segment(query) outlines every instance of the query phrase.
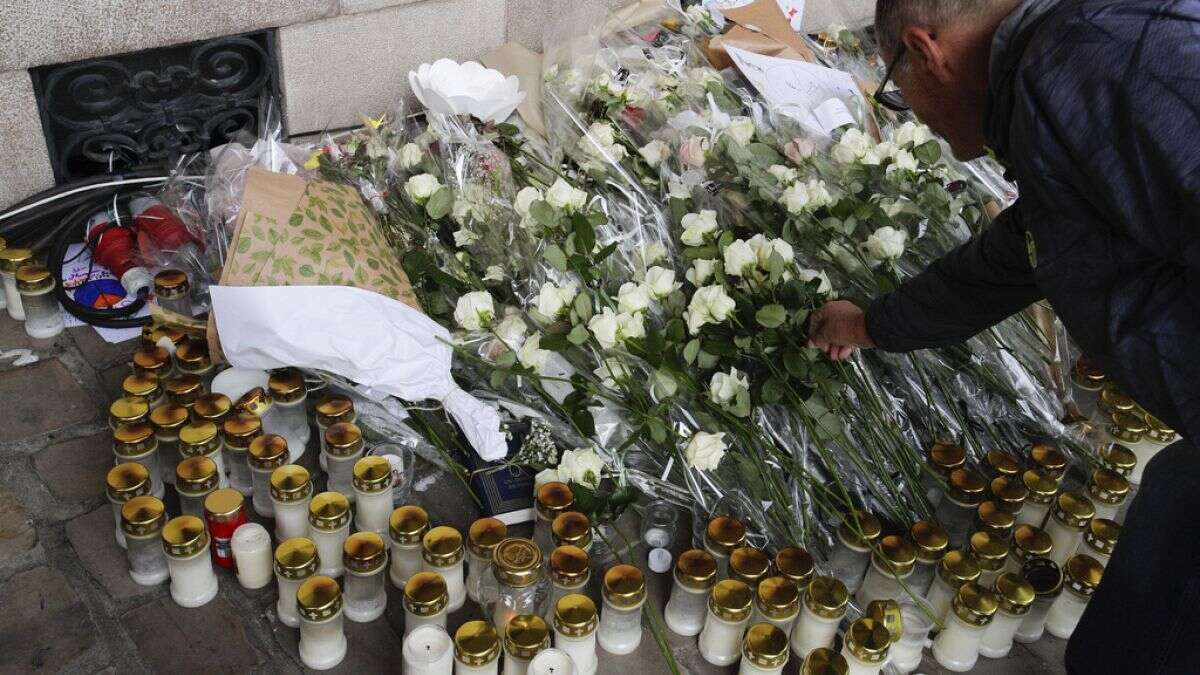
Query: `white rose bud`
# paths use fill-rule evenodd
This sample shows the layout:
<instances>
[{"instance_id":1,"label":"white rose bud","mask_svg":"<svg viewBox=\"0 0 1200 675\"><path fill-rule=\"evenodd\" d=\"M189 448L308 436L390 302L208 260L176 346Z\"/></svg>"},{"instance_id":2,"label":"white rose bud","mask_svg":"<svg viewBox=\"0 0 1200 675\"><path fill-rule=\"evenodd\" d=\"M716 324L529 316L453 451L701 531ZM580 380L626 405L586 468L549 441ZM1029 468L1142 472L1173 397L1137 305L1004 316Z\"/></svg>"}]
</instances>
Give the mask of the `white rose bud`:
<instances>
[{"instance_id":1,"label":"white rose bud","mask_svg":"<svg viewBox=\"0 0 1200 675\"><path fill-rule=\"evenodd\" d=\"M522 345L517 353L517 359L524 366L532 369L539 374L543 374L545 370L546 364L551 352L540 348L540 341L541 333L530 336Z\"/></svg>"},{"instance_id":2,"label":"white rose bud","mask_svg":"<svg viewBox=\"0 0 1200 675\"><path fill-rule=\"evenodd\" d=\"M894 260L903 255L908 235L906 231L889 226L885 226L878 229L868 237L863 246L866 251L871 257L881 260Z\"/></svg>"},{"instance_id":3,"label":"white rose bud","mask_svg":"<svg viewBox=\"0 0 1200 675\"><path fill-rule=\"evenodd\" d=\"M665 160L670 157L671 152L669 146L664 142L660 140L654 140L639 149L639 153L643 158L651 167L656 168Z\"/></svg>"},{"instance_id":4,"label":"white rose bud","mask_svg":"<svg viewBox=\"0 0 1200 675\"><path fill-rule=\"evenodd\" d=\"M620 287L618 294L618 307L621 312L634 313L645 311L649 306L652 300L650 289L644 285L632 282L627 282Z\"/></svg>"},{"instance_id":5,"label":"white rose bud","mask_svg":"<svg viewBox=\"0 0 1200 675\"><path fill-rule=\"evenodd\" d=\"M739 145L744 146L748 144L753 140L756 130L753 120L747 117L736 117L724 131L733 141Z\"/></svg>"},{"instance_id":6,"label":"white rose bud","mask_svg":"<svg viewBox=\"0 0 1200 675\"><path fill-rule=\"evenodd\" d=\"M571 212L580 210L586 205L588 197L587 193L572 186L564 180L560 178L550 187L545 196L546 201L554 208Z\"/></svg>"},{"instance_id":7,"label":"white rose bud","mask_svg":"<svg viewBox=\"0 0 1200 675\"><path fill-rule=\"evenodd\" d=\"M893 157L893 162L888 166L887 171L889 173L895 170L918 171L919 166L917 159L912 153L906 150L899 150Z\"/></svg>"},{"instance_id":8,"label":"white rose bud","mask_svg":"<svg viewBox=\"0 0 1200 675\"><path fill-rule=\"evenodd\" d=\"M426 202L435 192L442 187L440 181L434 176L430 174L419 174L408 179L405 185L405 190L409 197L415 202L422 204Z\"/></svg>"},{"instance_id":9,"label":"white rose bud","mask_svg":"<svg viewBox=\"0 0 1200 675\"><path fill-rule=\"evenodd\" d=\"M719 264L718 261L710 259L699 259L694 261L693 266L687 271L686 276L687 280L697 287L703 286L715 273Z\"/></svg>"},{"instance_id":10,"label":"white rose bud","mask_svg":"<svg viewBox=\"0 0 1200 675\"><path fill-rule=\"evenodd\" d=\"M507 347L514 348L521 344L526 332L527 327L524 321L518 312L510 308L506 313L504 319L499 322L495 328L495 332L500 340L504 342Z\"/></svg>"},{"instance_id":11,"label":"white rose bud","mask_svg":"<svg viewBox=\"0 0 1200 675\"><path fill-rule=\"evenodd\" d=\"M717 223L716 212L712 210L703 210L699 213L692 213L684 215L681 220L683 231L681 235L681 241L687 246L701 246L709 236L717 230Z\"/></svg>"},{"instance_id":12,"label":"white rose bud","mask_svg":"<svg viewBox=\"0 0 1200 675\"><path fill-rule=\"evenodd\" d=\"M756 253L745 240L735 240L724 251L724 267L727 274L734 276L744 276L753 271L758 259Z\"/></svg>"},{"instance_id":13,"label":"white rose bud","mask_svg":"<svg viewBox=\"0 0 1200 675\"><path fill-rule=\"evenodd\" d=\"M686 459L691 467L703 471L708 471L717 469L728 447L724 441L725 433L717 433L697 432L690 440L685 450Z\"/></svg>"},{"instance_id":14,"label":"white rose bud","mask_svg":"<svg viewBox=\"0 0 1200 675\"><path fill-rule=\"evenodd\" d=\"M692 136L684 142L679 151L680 161L689 166L699 168L704 166L707 160L706 153L710 146L710 142L707 138L699 136Z\"/></svg>"},{"instance_id":15,"label":"white rose bud","mask_svg":"<svg viewBox=\"0 0 1200 675\"><path fill-rule=\"evenodd\" d=\"M528 216L533 203L544 198L541 191L533 187L526 187L519 192L514 203L514 210L524 218Z\"/></svg>"},{"instance_id":16,"label":"white rose bud","mask_svg":"<svg viewBox=\"0 0 1200 675\"><path fill-rule=\"evenodd\" d=\"M423 154L419 146L414 143L407 143L400 149L399 156L400 163L406 170L410 170L419 166L423 160Z\"/></svg>"},{"instance_id":17,"label":"white rose bud","mask_svg":"<svg viewBox=\"0 0 1200 675\"><path fill-rule=\"evenodd\" d=\"M645 284L648 288L650 292L655 298L660 300L666 297L676 290L680 288L682 284L675 281L675 273L673 270L655 266L647 270L645 277Z\"/></svg>"},{"instance_id":18,"label":"white rose bud","mask_svg":"<svg viewBox=\"0 0 1200 675\"><path fill-rule=\"evenodd\" d=\"M610 308L606 307L599 313L592 316L588 323L588 328L602 348L607 350L616 346L619 341L617 333L619 328L616 313Z\"/></svg>"},{"instance_id":19,"label":"white rose bud","mask_svg":"<svg viewBox=\"0 0 1200 675\"><path fill-rule=\"evenodd\" d=\"M782 165L773 165L768 168L768 172L777 179L780 183L785 185L790 184L796 181L798 177L798 173L795 169Z\"/></svg>"},{"instance_id":20,"label":"white rose bud","mask_svg":"<svg viewBox=\"0 0 1200 675\"><path fill-rule=\"evenodd\" d=\"M560 287L550 282L546 282L540 289L537 304L537 312L550 319L557 319L560 315L573 301L577 293L577 285L572 281Z\"/></svg>"},{"instance_id":21,"label":"white rose bud","mask_svg":"<svg viewBox=\"0 0 1200 675\"><path fill-rule=\"evenodd\" d=\"M479 330L490 324L495 315L493 300L487 291L477 291L465 294L459 298L454 314L455 319L460 326L471 331Z\"/></svg>"},{"instance_id":22,"label":"white rose bud","mask_svg":"<svg viewBox=\"0 0 1200 675\"><path fill-rule=\"evenodd\" d=\"M709 323L720 323L726 320L730 312L736 308L736 302L725 292L724 288L718 285L712 285L699 288L693 296L689 304L687 316L690 332L694 334L698 333L701 327Z\"/></svg>"},{"instance_id":23,"label":"white rose bud","mask_svg":"<svg viewBox=\"0 0 1200 675\"><path fill-rule=\"evenodd\" d=\"M728 374L720 372L714 374L710 382L710 396L714 402L720 405L730 405L736 401L739 392L749 390L749 382L747 377L732 367Z\"/></svg>"},{"instance_id":24,"label":"white rose bud","mask_svg":"<svg viewBox=\"0 0 1200 675\"><path fill-rule=\"evenodd\" d=\"M815 279L819 279L818 293L825 294L829 293L832 289L832 285L826 273L822 271L818 271L810 269L798 269L797 276L800 281L807 283Z\"/></svg>"}]
</instances>

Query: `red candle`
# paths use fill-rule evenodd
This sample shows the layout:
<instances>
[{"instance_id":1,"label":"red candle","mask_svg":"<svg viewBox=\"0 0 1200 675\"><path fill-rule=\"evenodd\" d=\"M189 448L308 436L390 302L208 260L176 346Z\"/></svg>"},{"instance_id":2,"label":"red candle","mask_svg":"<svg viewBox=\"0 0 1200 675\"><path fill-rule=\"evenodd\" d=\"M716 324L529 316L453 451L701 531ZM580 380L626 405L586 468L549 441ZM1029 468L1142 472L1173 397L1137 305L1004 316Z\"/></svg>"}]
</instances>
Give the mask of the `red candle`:
<instances>
[{"instance_id":1,"label":"red candle","mask_svg":"<svg viewBox=\"0 0 1200 675\"><path fill-rule=\"evenodd\" d=\"M212 542L210 549L214 564L233 570L235 565L231 547L231 541L234 531L248 520L245 512L243 495L235 489L226 488L215 491L207 496L204 501L205 519Z\"/></svg>"}]
</instances>

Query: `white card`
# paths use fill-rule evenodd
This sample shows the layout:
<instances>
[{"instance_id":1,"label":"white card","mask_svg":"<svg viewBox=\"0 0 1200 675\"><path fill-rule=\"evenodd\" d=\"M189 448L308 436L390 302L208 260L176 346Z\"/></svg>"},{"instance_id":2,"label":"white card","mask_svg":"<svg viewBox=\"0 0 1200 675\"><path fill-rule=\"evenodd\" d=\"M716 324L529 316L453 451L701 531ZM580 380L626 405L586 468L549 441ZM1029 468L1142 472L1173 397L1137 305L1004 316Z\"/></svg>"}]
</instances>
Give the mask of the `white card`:
<instances>
[{"instance_id":1,"label":"white card","mask_svg":"<svg viewBox=\"0 0 1200 675\"><path fill-rule=\"evenodd\" d=\"M835 129L848 123L857 123L850 111L857 101L861 101L861 92L852 76L844 72L796 60L765 56L733 47L727 47L727 51L736 65L768 102L782 113L828 135Z\"/></svg>"},{"instance_id":2,"label":"white card","mask_svg":"<svg viewBox=\"0 0 1200 675\"><path fill-rule=\"evenodd\" d=\"M805 0L776 0L781 11L788 20L794 32L801 32L805 5Z\"/></svg>"}]
</instances>

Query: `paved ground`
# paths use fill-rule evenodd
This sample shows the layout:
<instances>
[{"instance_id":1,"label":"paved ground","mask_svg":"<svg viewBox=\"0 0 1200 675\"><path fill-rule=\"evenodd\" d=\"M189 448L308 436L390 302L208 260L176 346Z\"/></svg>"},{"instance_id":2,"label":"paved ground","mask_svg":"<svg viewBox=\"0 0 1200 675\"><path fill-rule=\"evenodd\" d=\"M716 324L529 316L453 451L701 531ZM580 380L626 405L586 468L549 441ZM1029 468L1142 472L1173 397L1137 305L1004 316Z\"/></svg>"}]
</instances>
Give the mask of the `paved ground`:
<instances>
[{"instance_id":1,"label":"paved ground","mask_svg":"<svg viewBox=\"0 0 1200 675\"><path fill-rule=\"evenodd\" d=\"M126 574L124 554L113 541L110 509L103 492L103 477L112 460L104 414L127 372L131 345L107 345L91 329L73 329L53 341L31 341L19 325L0 312L0 349L34 348L42 361L15 369L9 361L0 362L0 608L0 672L296 672L301 670L296 652L298 632L279 623L274 616L275 586L257 591L243 591L231 574L221 574L220 596L203 608L187 610L173 604L166 585L150 588L135 585ZM389 605L384 618L370 624L346 623L352 651L338 672L398 672L403 614L399 594L389 586ZM998 661L983 659L974 671L982 675L1062 673L1063 642L1048 637L1029 649L1019 645L1009 658ZM476 516L450 476L440 474L418 498L435 520L463 528ZM666 672L659 652L648 634L638 652L626 657L601 657L600 674ZM725 673L702 662L693 640L672 635L671 644L679 663L691 673ZM669 579L651 574L651 596L665 602ZM455 626L477 610L465 609L450 621ZM944 673L927 657L923 673ZM417 480L437 473L433 467L420 467ZM168 497L168 510L177 514L177 503Z\"/></svg>"}]
</instances>

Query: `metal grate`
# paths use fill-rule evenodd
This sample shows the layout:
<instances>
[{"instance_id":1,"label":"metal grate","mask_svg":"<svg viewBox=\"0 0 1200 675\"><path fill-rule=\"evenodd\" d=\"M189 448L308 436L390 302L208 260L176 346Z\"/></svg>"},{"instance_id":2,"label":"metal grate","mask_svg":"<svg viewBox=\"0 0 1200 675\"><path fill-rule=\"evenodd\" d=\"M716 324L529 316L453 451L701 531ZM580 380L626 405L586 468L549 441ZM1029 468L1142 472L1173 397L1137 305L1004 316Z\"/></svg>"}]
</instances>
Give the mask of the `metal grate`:
<instances>
[{"instance_id":1,"label":"metal grate","mask_svg":"<svg viewBox=\"0 0 1200 675\"><path fill-rule=\"evenodd\" d=\"M184 154L202 151L227 142L242 130L253 132L258 128L260 97L265 93L278 98L279 88L274 34L273 30L78 62L40 67L31 72L55 179L60 183L152 162L173 161Z\"/></svg>"}]
</instances>

